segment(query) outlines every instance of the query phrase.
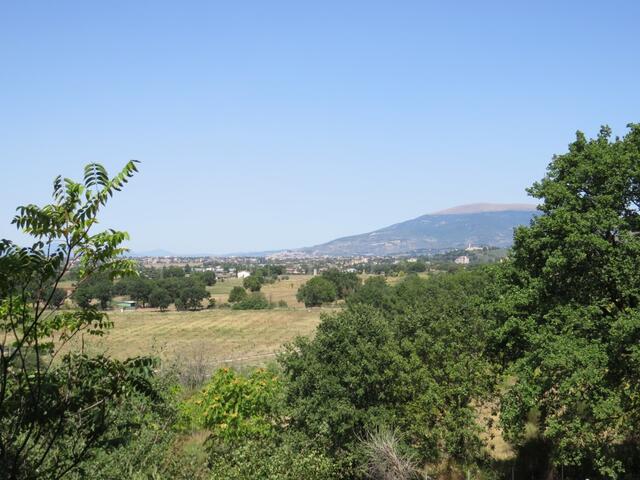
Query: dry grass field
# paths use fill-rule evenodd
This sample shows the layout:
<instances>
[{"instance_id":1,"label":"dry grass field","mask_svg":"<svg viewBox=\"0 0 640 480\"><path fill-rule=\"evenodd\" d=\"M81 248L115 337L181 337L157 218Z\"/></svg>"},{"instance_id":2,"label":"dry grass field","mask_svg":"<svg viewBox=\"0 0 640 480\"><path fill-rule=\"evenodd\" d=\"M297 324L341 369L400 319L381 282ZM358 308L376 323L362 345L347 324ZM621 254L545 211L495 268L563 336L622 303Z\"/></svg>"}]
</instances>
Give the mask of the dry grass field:
<instances>
[{"instance_id":1,"label":"dry grass field","mask_svg":"<svg viewBox=\"0 0 640 480\"><path fill-rule=\"evenodd\" d=\"M321 312L336 311L332 307L307 309L295 299L298 288L310 279L311 275L293 275L288 278L264 285L262 291L268 300L275 303L284 300L289 307L269 310L235 310L218 308L209 310L180 312L172 309L166 312L160 312L154 309L141 309L123 312L113 311L109 314L115 325L103 338L87 335L74 341L70 348L84 348L93 353L105 353L121 359L138 355L156 354L168 360L197 354L206 358L207 362L217 365L236 358L241 363L259 364L270 360L281 346L299 335L312 335L319 321ZM242 285L242 279L231 278L207 288L218 305L227 303L229 293L233 287ZM387 280L392 284L398 281L400 277L392 277Z\"/></svg>"},{"instance_id":2,"label":"dry grass field","mask_svg":"<svg viewBox=\"0 0 640 480\"><path fill-rule=\"evenodd\" d=\"M195 355L204 357L207 363L212 366L228 363L249 364L262 364L272 359L281 346L299 335L312 335L323 311L331 311L331 309L279 309L251 311L219 309L190 312L159 312L151 309L126 312L110 312L110 317L114 322L114 327L103 338L89 335L75 339L71 348L80 348L84 343L84 348L91 353L105 353L120 359L140 355L154 354L168 360L183 358L187 359Z\"/></svg>"},{"instance_id":3,"label":"dry grass field","mask_svg":"<svg viewBox=\"0 0 640 480\"><path fill-rule=\"evenodd\" d=\"M123 359L138 355L157 355L168 360L201 356L212 366L230 363L258 365L268 362L283 344L300 335L312 335L320 319L321 312L337 311L331 307L307 309L295 299L298 288L310 279L311 275L293 275L286 279L264 285L262 291L268 300L275 303L283 299L289 307L266 310L235 310L218 308L209 310L180 312L172 309L166 312L160 312L154 309L141 309L123 312L113 311L108 314L114 322L114 327L103 338L89 335L75 339L70 348L83 348L92 353L106 353L116 358ZM231 278L207 288L218 305L227 302L229 293L233 287L242 285L242 279ZM387 280L392 284L396 283L401 277L392 277Z\"/></svg>"}]
</instances>

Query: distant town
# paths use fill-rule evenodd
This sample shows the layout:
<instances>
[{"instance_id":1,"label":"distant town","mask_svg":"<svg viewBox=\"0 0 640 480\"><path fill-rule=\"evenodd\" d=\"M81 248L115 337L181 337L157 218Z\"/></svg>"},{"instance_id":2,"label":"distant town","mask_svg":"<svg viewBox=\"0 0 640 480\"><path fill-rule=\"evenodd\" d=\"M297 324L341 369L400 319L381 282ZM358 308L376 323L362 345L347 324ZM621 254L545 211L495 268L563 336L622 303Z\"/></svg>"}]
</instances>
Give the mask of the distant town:
<instances>
[{"instance_id":1,"label":"distant town","mask_svg":"<svg viewBox=\"0 0 640 480\"><path fill-rule=\"evenodd\" d=\"M406 254L398 255L378 256L374 255L345 257L325 256L313 256L297 252L284 252L263 256L139 256L134 258L145 268L160 268L172 266L183 267L189 266L193 272L214 272L217 279L234 278L243 278L249 276L251 272L264 265L278 265L283 267L284 275L314 275L334 268L347 273L392 275L401 273L448 269L465 266L479 265L496 262L506 257L508 249L489 246L475 246L471 244L464 249L458 249L437 253L410 255Z\"/></svg>"}]
</instances>

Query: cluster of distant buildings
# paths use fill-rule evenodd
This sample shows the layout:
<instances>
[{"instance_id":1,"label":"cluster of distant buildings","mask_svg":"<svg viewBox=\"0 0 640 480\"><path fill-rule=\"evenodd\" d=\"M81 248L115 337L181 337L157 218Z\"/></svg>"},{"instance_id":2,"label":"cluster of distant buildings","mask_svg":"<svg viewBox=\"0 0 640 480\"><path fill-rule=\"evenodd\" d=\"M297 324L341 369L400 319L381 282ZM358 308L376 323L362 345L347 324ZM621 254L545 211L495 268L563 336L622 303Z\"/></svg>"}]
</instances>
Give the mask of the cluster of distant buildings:
<instances>
[{"instance_id":1,"label":"cluster of distant buildings","mask_svg":"<svg viewBox=\"0 0 640 480\"><path fill-rule=\"evenodd\" d=\"M360 255L349 257L333 257L327 256L315 257L296 251L287 251L264 256L242 257L238 256L226 257L179 257L175 256L155 257L141 257L137 259L143 266L157 268L168 266L189 266L195 272L213 271L218 279L231 278L244 278L261 265L274 264L282 266L284 274L289 275L311 274L321 272L333 268L348 272L367 272L375 270L379 273L379 268L375 269L376 266L394 264L398 265L402 262L413 263L419 260L429 262L431 255L409 254L388 256ZM475 254L487 248L469 244L457 257L447 259L458 265L470 265Z\"/></svg>"}]
</instances>

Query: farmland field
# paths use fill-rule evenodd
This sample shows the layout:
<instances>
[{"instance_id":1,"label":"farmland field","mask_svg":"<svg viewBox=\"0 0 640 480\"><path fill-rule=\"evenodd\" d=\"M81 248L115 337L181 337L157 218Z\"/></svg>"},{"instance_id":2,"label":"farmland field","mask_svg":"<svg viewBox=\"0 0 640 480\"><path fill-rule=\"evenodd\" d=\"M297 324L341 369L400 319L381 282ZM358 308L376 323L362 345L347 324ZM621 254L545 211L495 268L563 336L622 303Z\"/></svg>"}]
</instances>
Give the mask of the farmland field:
<instances>
[{"instance_id":1,"label":"farmland field","mask_svg":"<svg viewBox=\"0 0 640 480\"><path fill-rule=\"evenodd\" d=\"M82 347L92 353L105 353L116 358L123 359L139 355L156 355L166 360L183 359L197 355L202 357L213 367L225 364L250 365L262 364L273 359L282 345L300 335L308 336L313 334L323 312L336 311L338 307L328 307L307 309L294 298L298 289L311 275L293 275L288 278L264 285L261 291L269 301L276 303L284 299L289 307L266 310L233 310L224 308L196 311L175 311L172 306L169 311L163 312L148 308L131 311L110 311L109 316L115 326L103 337L88 335L75 339L70 348L78 349ZM229 293L233 287L242 285L242 279L232 278L218 282L207 289L218 306L227 302ZM389 283L396 283L400 277L390 277Z\"/></svg>"},{"instance_id":2,"label":"farmland field","mask_svg":"<svg viewBox=\"0 0 640 480\"><path fill-rule=\"evenodd\" d=\"M219 309L188 312L141 310L126 312L112 312L108 315L114 322L114 327L103 338L87 335L74 341L72 348L79 348L84 342L84 348L91 353L106 353L116 358L122 359L138 355L157 355L165 359L187 358L195 354L202 355L210 366L222 365L226 363L251 364L261 364L273 359L276 351L285 343L300 335L312 335L319 321L321 312L332 309L276 309L259 311Z\"/></svg>"}]
</instances>

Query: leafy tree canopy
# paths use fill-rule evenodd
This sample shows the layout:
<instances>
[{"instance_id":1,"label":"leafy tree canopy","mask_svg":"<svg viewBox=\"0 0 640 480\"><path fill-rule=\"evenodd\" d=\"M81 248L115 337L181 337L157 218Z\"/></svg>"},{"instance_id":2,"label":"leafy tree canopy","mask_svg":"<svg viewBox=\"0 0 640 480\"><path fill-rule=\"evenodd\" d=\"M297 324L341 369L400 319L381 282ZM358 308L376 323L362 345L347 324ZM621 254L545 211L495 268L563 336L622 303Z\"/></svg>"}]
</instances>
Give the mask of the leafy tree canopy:
<instances>
[{"instance_id":1,"label":"leafy tree canopy","mask_svg":"<svg viewBox=\"0 0 640 480\"><path fill-rule=\"evenodd\" d=\"M337 291L334 283L321 276L317 276L312 278L299 288L296 297L299 302L303 302L306 307L312 307L319 306L325 303L329 303L335 301L337 297Z\"/></svg>"},{"instance_id":2,"label":"leafy tree canopy","mask_svg":"<svg viewBox=\"0 0 640 480\"><path fill-rule=\"evenodd\" d=\"M577 474L599 474L613 478L620 474L631 457L629 447L638 456L637 427L640 423L640 268L640 125L632 124L626 137L611 139L611 129L603 127L596 138L588 139L580 131L566 153L554 157L544 178L529 189L530 194L541 201L541 213L531 224L516 231L512 257L502 273L505 290L496 303L495 315L500 321L492 350L516 381L503 400L502 417L509 439L519 445L524 443L525 424L533 409L539 413L539 431L542 439L550 446L553 464L576 469Z\"/></svg>"},{"instance_id":3,"label":"leafy tree canopy","mask_svg":"<svg viewBox=\"0 0 640 480\"><path fill-rule=\"evenodd\" d=\"M330 281L335 285L336 293L338 299L343 299L357 290L361 283L360 279L355 272L342 272L336 268L332 268L322 273L322 277Z\"/></svg>"}]
</instances>

